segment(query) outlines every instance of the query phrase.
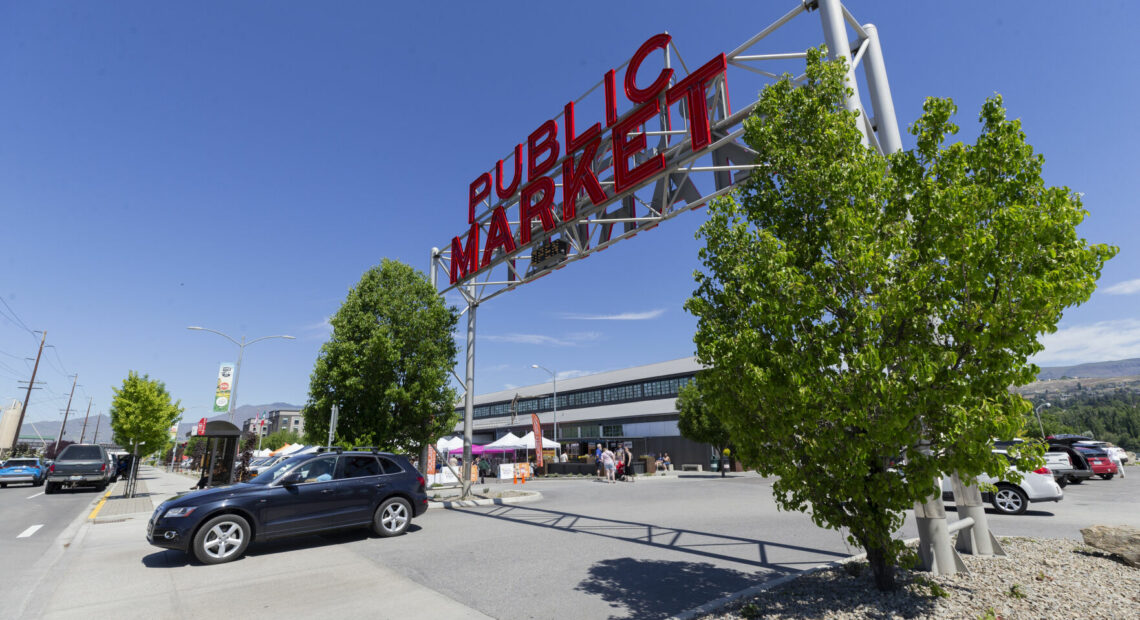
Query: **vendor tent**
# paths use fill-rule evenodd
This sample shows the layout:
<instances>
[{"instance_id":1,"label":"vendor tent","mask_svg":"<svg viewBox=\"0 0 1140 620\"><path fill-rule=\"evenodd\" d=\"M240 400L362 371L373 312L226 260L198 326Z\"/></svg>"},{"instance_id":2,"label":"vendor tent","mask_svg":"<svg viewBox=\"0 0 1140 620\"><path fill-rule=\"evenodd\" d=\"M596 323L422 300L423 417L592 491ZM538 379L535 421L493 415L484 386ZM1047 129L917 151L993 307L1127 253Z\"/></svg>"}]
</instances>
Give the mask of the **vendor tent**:
<instances>
[{"instance_id":1,"label":"vendor tent","mask_svg":"<svg viewBox=\"0 0 1140 620\"><path fill-rule=\"evenodd\" d=\"M454 437L450 438L440 438L436 443L437 450L444 452L462 450L464 441L462 437Z\"/></svg>"},{"instance_id":2,"label":"vendor tent","mask_svg":"<svg viewBox=\"0 0 1140 620\"><path fill-rule=\"evenodd\" d=\"M524 449L528 446L522 442L520 438L512 433L508 432L507 434L493 442L483 445L485 449ZM533 440L530 445L533 447Z\"/></svg>"},{"instance_id":3,"label":"vendor tent","mask_svg":"<svg viewBox=\"0 0 1140 620\"><path fill-rule=\"evenodd\" d=\"M533 450L535 449L535 437L533 431L532 431L518 439L524 449ZM556 442L543 436L542 439L542 449L557 449L561 446Z\"/></svg>"}]
</instances>

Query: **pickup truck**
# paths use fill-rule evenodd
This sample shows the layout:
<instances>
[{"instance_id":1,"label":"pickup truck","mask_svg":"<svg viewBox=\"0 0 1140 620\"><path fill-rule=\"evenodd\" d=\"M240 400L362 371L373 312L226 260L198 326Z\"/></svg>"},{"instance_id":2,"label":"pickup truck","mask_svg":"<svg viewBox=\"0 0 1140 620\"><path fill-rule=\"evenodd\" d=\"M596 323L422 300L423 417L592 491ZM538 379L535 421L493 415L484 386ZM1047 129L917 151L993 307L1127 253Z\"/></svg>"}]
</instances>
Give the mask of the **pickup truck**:
<instances>
[{"instance_id":1,"label":"pickup truck","mask_svg":"<svg viewBox=\"0 0 1140 620\"><path fill-rule=\"evenodd\" d=\"M51 494L63 487L93 486L100 491L105 489L112 475L108 455L103 447L95 444L73 444L66 447L49 467L46 481L45 494Z\"/></svg>"}]
</instances>

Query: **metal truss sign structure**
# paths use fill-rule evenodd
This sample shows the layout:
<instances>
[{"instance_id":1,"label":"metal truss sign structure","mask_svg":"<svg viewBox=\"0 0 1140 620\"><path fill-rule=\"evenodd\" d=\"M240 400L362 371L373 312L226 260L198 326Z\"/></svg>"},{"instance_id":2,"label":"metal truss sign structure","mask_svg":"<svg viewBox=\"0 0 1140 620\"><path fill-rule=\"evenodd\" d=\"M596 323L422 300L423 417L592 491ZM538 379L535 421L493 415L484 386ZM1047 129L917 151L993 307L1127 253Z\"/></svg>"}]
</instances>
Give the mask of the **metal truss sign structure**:
<instances>
[{"instance_id":1,"label":"metal truss sign structure","mask_svg":"<svg viewBox=\"0 0 1140 620\"><path fill-rule=\"evenodd\" d=\"M656 34L643 43L626 63L611 71L581 97L567 103L560 114L544 122L488 171L478 175L468 188L468 230L432 252L431 279L441 294L456 290L474 306L609 247L731 191L754 171L756 154L741 141L744 121L756 107L755 95L763 85L781 77L772 66L804 60L810 40L798 51L759 53L758 48L767 37L800 15L818 8L825 38L832 57L846 57L850 66L847 78L853 93L847 107L860 112L861 130L869 144L883 153L902 148L875 26L861 25L838 0L803 2L729 53L722 53L693 69L685 62L669 34ZM854 72L862 64L874 115L864 110ZM749 104L734 111L730 105L729 81L737 91L747 93ZM662 67L649 85L642 65L662 54ZM581 110L603 111L604 118L581 131ZM848 36L848 25L856 33L852 43ZM801 83L807 78L802 73L792 81ZM625 98L619 103L618 87Z\"/></svg>"}]
</instances>

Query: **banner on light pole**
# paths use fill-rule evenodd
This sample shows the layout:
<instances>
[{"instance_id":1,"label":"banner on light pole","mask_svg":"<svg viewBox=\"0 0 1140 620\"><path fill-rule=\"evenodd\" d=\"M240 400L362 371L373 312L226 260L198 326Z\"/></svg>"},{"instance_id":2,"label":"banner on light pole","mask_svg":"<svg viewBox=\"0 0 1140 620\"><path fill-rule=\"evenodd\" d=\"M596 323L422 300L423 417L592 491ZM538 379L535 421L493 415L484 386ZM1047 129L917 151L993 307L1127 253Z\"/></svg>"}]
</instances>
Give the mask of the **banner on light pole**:
<instances>
[{"instance_id":1,"label":"banner on light pole","mask_svg":"<svg viewBox=\"0 0 1140 620\"><path fill-rule=\"evenodd\" d=\"M216 413L225 413L229 411L230 402L234 369L234 363L222 363L219 370L213 412Z\"/></svg>"}]
</instances>

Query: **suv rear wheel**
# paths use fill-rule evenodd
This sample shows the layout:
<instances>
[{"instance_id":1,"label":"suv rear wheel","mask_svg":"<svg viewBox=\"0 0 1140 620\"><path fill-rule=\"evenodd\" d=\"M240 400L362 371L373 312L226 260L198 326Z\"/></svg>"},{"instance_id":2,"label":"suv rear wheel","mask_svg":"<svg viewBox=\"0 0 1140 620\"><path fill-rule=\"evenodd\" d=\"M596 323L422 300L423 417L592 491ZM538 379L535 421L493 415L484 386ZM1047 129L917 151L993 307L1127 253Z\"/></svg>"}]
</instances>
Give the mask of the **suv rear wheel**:
<instances>
[{"instance_id":1,"label":"suv rear wheel","mask_svg":"<svg viewBox=\"0 0 1140 620\"><path fill-rule=\"evenodd\" d=\"M1017 487L1008 485L999 485L995 493L993 494L992 503L995 509L1004 514L1017 515L1023 514L1028 508L1028 498L1025 492L1021 489Z\"/></svg>"},{"instance_id":2,"label":"suv rear wheel","mask_svg":"<svg viewBox=\"0 0 1140 620\"><path fill-rule=\"evenodd\" d=\"M401 535L405 533L411 520L411 507L407 501L399 497L393 497L384 501L374 514L373 523L373 529L380 537L391 537Z\"/></svg>"},{"instance_id":3,"label":"suv rear wheel","mask_svg":"<svg viewBox=\"0 0 1140 620\"><path fill-rule=\"evenodd\" d=\"M250 526L244 518L235 514L223 514L209 520L200 527L193 540L193 551L196 558L205 564L219 564L238 559L248 547L250 536Z\"/></svg>"}]
</instances>

